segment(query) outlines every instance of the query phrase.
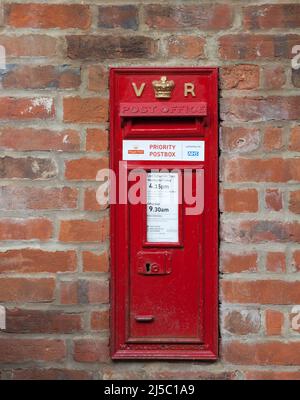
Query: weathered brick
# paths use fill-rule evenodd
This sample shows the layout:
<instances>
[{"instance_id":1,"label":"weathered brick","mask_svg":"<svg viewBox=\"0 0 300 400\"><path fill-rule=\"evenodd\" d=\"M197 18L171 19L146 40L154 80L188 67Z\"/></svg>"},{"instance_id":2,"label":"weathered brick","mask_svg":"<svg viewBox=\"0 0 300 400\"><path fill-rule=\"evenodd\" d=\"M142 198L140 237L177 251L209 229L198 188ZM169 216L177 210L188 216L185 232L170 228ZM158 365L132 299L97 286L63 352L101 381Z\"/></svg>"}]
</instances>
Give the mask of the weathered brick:
<instances>
[{"instance_id":1,"label":"weathered brick","mask_svg":"<svg viewBox=\"0 0 300 400\"><path fill-rule=\"evenodd\" d=\"M101 242L105 241L108 237L109 233L109 222L107 217L103 217L103 218L97 221L81 220L67 220L61 221L60 233L59 238L62 242Z\"/></svg>"},{"instance_id":2,"label":"weathered brick","mask_svg":"<svg viewBox=\"0 0 300 400\"><path fill-rule=\"evenodd\" d=\"M231 310L224 313L223 320L224 329L229 332L236 335L245 335L258 333L260 328L261 322L260 312L257 310L241 310L243 311L235 310Z\"/></svg>"},{"instance_id":3,"label":"weathered brick","mask_svg":"<svg viewBox=\"0 0 300 400\"><path fill-rule=\"evenodd\" d=\"M281 335L284 321L284 317L282 312L274 310L266 310L265 315L265 325L266 333L268 336Z\"/></svg>"},{"instance_id":4,"label":"weathered brick","mask_svg":"<svg viewBox=\"0 0 300 400\"><path fill-rule=\"evenodd\" d=\"M285 272L286 268L286 260L285 253L281 252L269 252L267 253L266 262L266 267L267 271L274 272Z\"/></svg>"},{"instance_id":5,"label":"weathered brick","mask_svg":"<svg viewBox=\"0 0 300 400\"><path fill-rule=\"evenodd\" d=\"M288 59L292 58L292 48L299 43L299 35L289 34L285 35L257 34L252 34L243 33L239 34L232 34L221 36L219 39L219 54L221 59L228 60L244 60L251 61L249 60L269 59L271 60L284 58Z\"/></svg>"},{"instance_id":6,"label":"weathered brick","mask_svg":"<svg viewBox=\"0 0 300 400\"><path fill-rule=\"evenodd\" d=\"M95 152L102 151L106 151L108 148L108 135L106 131L99 129L95 129L89 128L91 129L87 129L86 136L86 150L89 151L97 151Z\"/></svg>"},{"instance_id":7,"label":"weathered brick","mask_svg":"<svg viewBox=\"0 0 300 400\"><path fill-rule=\"evenodd\" d=\"M257 6L259 5L245 7L243 8L244 18L244 27L247 29L261 29L284 28L300 28L300 4L263 4L265 5Z\"/></svg>"},{"instance_id":8,"label":"weathered brick","mask_svg":"<svg viewBox=\"0 0 300 400\"><path fill-rule=\"evenodd\" d=\"M290 192L289 201L289 210L294 213L299 214L300 214L300 190L298 190Z\"/></svg>"},{"instance_id":9,"label":"weathered brick","mask_svg":"<svg viewBox=\"0 0 300 400\"><path fill-rule=\"evenodd\" d=\"M268 65L269 66L263 68L263 73L264 87L267 89L281 89L284 84L286 83L286 79L285 70L282 66L278 66Z\"/></svg>"},{"instance_id":10,"label":"weathered brick","mask_svg":"<svg viewBox=\"0 0 300 400\"><path fill-rule=\"evenodd\" d=\"M43 28L47 29L52 28L57 28L64 29L71 28L88 29L91 23L91 15L89 10L89 6L77 4L37 4L33 3L29 4L20 4L5 4L5 12L6 16L5 20L6 24L16 28Z\"/></svg>"},{"instance_id":11,"label":"weathered brick","mask_svg":"<svg viewBox=\"0 0 300 400\"><path fill-rule=\"evenodd\" d=\"M108 100L96 97L86 98L77 97L67 97L63 99L64 122L81 123L98 123L105 122L108 117Z\"/></svg>"},{"instance_id":12,"label":"weathered brick","mask_svg":"<svg viewBox=\"0 0 300 400\"><path fill-rule=\"evenodd\" d=\"M223 207L221 207L221 211L228 212L258 212L258 193L256 189L223 189L222 193L223 197Z\"/></svg>"},{"instance_id":13,"label":"weathered brick","mask_svg":"<svg viewBox=\"0 0 300 400\"><path fill-rule=\"evenodd\" d=\"M264 150L269 151L279 150L283 148L283 132L282 128L270 126L265 128L264 133L263 146Z\"/></svg>"},{"instance_id":14,"label":"weathered brick","mask_svg":"<svg viewBox=\"0 0 300 400\"><path fill-rule=\"evenodd\" d=\"M300 222L287 222L285 223L280 221L266 220L252 220L250 221L227 221L221 224L221 236L224 241L230 243L251 243L274 242L279 242L284 243L289 242L293 242L297 243L300 239Z\"/></svg>"},{"instance_id":15,"label":"weathered brick","mask_svg":"<svg viewBox=\"0 0 300 400\"><path fill-rule=\"evenodd\" d=\"M253 159L241 158L237 158L226 160L224 163L224 177L227 182L280 182L297 181L300 177L300 160L296 158L285 159L277 157L277 158L262 159L258 158Z\"/></svg>"},{"instance_id":16,"label":"weathered brick","mask_svg":"<svg viewBox=\"0 0 300 400\"><path fill-rule=\"evenodd\" d=\"M293 341L291 342L273 341L253 343L243 343L236 341L223 343L223 356L225 361L235 364L262 365L284 365L291 366L300 364L300 342Z\"/></svg>"},{"instance_id":17,"label":"weathered brick","mask_svg":"<svg viewBox=\"0 0 300 400\"><path fill-rule=\"evenodd\" d=\"M107 202L104 204L99 204L97 200L96 193L96 189L95 189L89 188L91 189L86 189L84 195L84 210L89 211L98 211L106 209L108 206L108 202Z\"/></svg>"},{"instance_id":18,"label":"weathered brick","mask_svg":"<svg viewBox=\"0 0 300 400\"><path fill-rule=\"evenodd\" d=\"M293 266L295 267L296 271L300 271L300 250L297 250L293 252Z\"/></svg>"},{"instance_id":19,"label":"weathered brick","mask_svg":"<svg viewBox=\"0 0 300 400\"><path fill-rule=\"evenodd\" d=\"M0 338L0 362L5 363L20 363L34 361L58 362L63 360L66 355L66 348L64 340L40 339L18 339Z\"/></svg>"},{"instance_id":20,"label":"weathered brick","mask_svg":"<svg viewBox=\"0 0 300 400\"><path fill-rule=\"evenodd\" d=\"M282 210L283 205L282 200L282 192L278 189L266 189L265 196L265 198L266 208L271 211L278 211Z\"/></svg>"},{"instance_id":21,"label":"weathered brick","mask_svg":"<svg viewBox=\"0 0 300 400\"><path fill-rule=\"evenodd\" d=\"M1 35L0 40L0 45L4 46L6 53L6 57L52 57L58 55L58 39L54 37L45 35L38 35L31 34L27 35L23 35L19 36L13 35Z\"/></svg>"},{"instance_id":22,"label":"weathered brick","mask_svg":"<svg viewBox=\"0 0 300 400\"><path fill-rule=\"evenodd\" d=\"M233 122L258 121L285 120L297 120L300 112L300 96L287 97L271 96L269 97L232 97L224 98L221 102L221 115L222 119Z\"/></svg>"},{"instance_id":23,"label":"weathered brick","mask_svg":"<svg viewBox=\"0 0 300 400\"><path fill-rule=\"evenodd\" d=\"M222 150L227 151L233 152L244 153L250 152L255 150L259 148L260 142L260 130L256 128L234 127L226 127L222 127L221 134L221 146Z\"/></svg>"},{"instance_id":24,"label":"weathered brick","mask_svg":"<svg viewBox=\"0 0 300 400\"><path fill-rule=\"evenodd\" d=\"M155 40L151 38L143 36L116 36L108 35L104 36L92 35L72 35L66 36L67 44L67 56L71 59L79 59L90 60L94 62L98 60L109 59L122 59L151 58L155 55L157 46Z\"/></svg>"},{"instance_id":25,"label":"weathered brick","mask_svg":"<svg viewBox=\"0 0 300 400\"><path fill-rule=\"evenodd\" d=\"M92 363L95 362L109 362L109 348L106 340L96 339L79 339L74 341L74 360L80 362Z\"/></svg>"},{"instance_id":26,"label":"weathered brick","mask_svg":"<svg viewBox=\"0 0 300 400\"><path fill-rule=\"evenodd\" d=\"M28 278L0 278L0 301L3 302L33 302L37 303L44 302L52 302L54 298L55 280L51 278L42 278L38 279ZM21 359L21 353L20 356Z\"/></svg>"},{"instance_id":27,"label":"weathered brick","mask_svg":"<svg viewBox=\"0 0 300 400\"><path fill-rule=\"evenodd\" d=\"M93 377L93 373L89 371L84 370L66 369L60 369L52 368L38 369L17 369L12 371L12 379L17 380L91 380Z\"/></svg>"},{"instance_id":28,"label":"weathered brick","mask_svg":"<svg viewBox=\"0 0 300 400\"><path fill-rule=\"evenodd\" d=\"M61 130L55 130L31 128L19 128L11 126L7 127L0 127L0 149L3 150L32 151L48 151L52 150L57 151L78 151L80 148L80 137L77 131L69 129Z\"/></svg>"},{"instance_id":29,"label":"weathered brick","mask_svg":"<svg viewBox=\"0 0 300 400\"><path fill-rule=\"evenodd\" d=\"M137 30L139 25L138 14L138 10L136 6L132 5L121 5L115 6L111 5L109 6L102 6L98 7L98 26L101 28L111 29L118 28Z\"/></svg>"},{"instance_id":30,"label":"weathered brick","mask_svg":"<svg viewBox=\"0 0 300 400\"><path fill-rule=\"evenodd\" d=\"M230 5L221 4L181 5L172 5L152 4L145 7L146 19L146 24L151 28L156 28L162 30L178 30L184 28L195 28L203 30L219 30L228 28L232 25L233 19L233 14Z\"/></svg>"},{"instance_id":31,"label":"weathered brick","mask_svg":"<svg viewBox=\"0 0 300 400\"><path fill-rule=\"evenodd\" d=\"M296 371L272 371L253 370L249 371L245 371L245 378L248 380L271 380L275 381L282 380L300 380L300 372Z\"/></svg>"},{"instance_id":32,"label":"weathered brick","mask_svg":"<svg viewBox=\"0 0 300 400\"><path fill-rule=\"evenodd\" d=\"M108 303L109 299L109 289L108 282L104 280L87 280L81 279L77 281L65 281L61 283L61 294L60 298L61 304L104 304Z\"/></svg>"},{"instance_id":33,"label":"weathered brick","mask_svg":"<svg viewBox=\"0 0 300 400\"><path fill-rule=\"evenodd\" d=\"M97 253L90 251L83 251L82 254L83 264L83 268L85 272L107 272L109 267L109 259L108 252L106 251L102 251L101 253Z\"/></svg>"},{"instance_id":34,"label":"weathered brick","mask_svg":"<svg viewBox=\"0 0 300 400\"><path fill-rule=\"evenodd\" d=\"M222 272L227 273L253 272L257 270L257 262L258 260L257 253L254 252L248 253L243 252L243 254L235 253L231 253L227 251L221 252L220 261Z\"/></svg>"},{"instance_id":35,"label":"weathered brick","mask_svg":"<svg viewBox=\"0 0 300 400\"><path fill-rule=\"evenodd\" d=\"M76 252L71 250L67 251L50 251L38 249L24 248L25 249L12 250L8 250L0 252L0 272L3 273L11 272L22 273L31 273L48 272L53 273L60 272L75 271L76 267Z\"/></svg>"},{"instance_id":36,"label":"weathered brick","mask_svg":"<svg viewBox=\"0 0 300 400\"><path fill-rule=\"evenodd\" d=\"M99 331L108 330L109 328L109 310L102 310L100 311L92 311L90 316L91 330L95 331Z\"/></svg>"},{"instance_id":37,"label":"weathered brick","mask_svg":"<svg viewBox=\"0 0 300 400\"><path fill-rule=\"evenodd\" d=\"M98 92L104 92L108 87L108 73L106 68L101 65L90 65L92 66L88 66L88 90Z\"/></svg>"},{"instance_id":38,"label":"weathered brick","mask_svg":"<svg viewBox=\"0 0 300 400\"><path fill-rule=\"evenodd\" d=\"M297 88L300 88L300 69L294 69L293 67L292 72L292 77L291 75L292 85Z\"/></svg>"},{"instance_id":39,"label":"weathered brick","mask_svg":"<svg viewBox=\"0 0 300 400\"><path fill-rule=\"evenodd\" d=\"M179 57L189 59L198 59L205 58L205 44L206 42L204 38L200 37L186 36L188 35L182 36L170 36L167 40L167 52L169 57Z\"/></svg>"},{"instance_id":40,"label":"weathered brick","mask_svg":"<svg viewBox=\"0 0 300 400\"><path fill-rule=\"evenodd\" d=\"M295 127L291 129L290 137L289 142L289 150L294 151L300 151L300 126L295 126Z\"/></svg>"},{"instance_id":41,"label":"weathered brick","mask_svg":"<svg viewBox=\"0 0 300 400\"><path fill-rule=\"evenodd\" d=\"M254 280L248 281L240 280L222 281L221 288L222 286L222 297L224 301L230 303L253 304L276 304L280 305L299 304L300 298L300 281L288 281L267 279L269 280Z\"/></svg>"},{"instance_id":42,"label":"weathered brick","mask_svg":"<svg viewBox=\"0 0 300 400\"><path fill-rule=\"evenodd\" d=\"M40 240L45 241L51 238L53 230L53 226L50 220L41 218L30 218L26 219L16 218L2 218L0 221L0 240L29 240L36 239Z\"/></svg>"},{"instance_id":43,"label":"weathered brick","mask_svg":"<svg viewBox=\"0 0 300 400\"><path fill-rule=\"evenodd\" d=\"M84 158L71 160L67 160L65 166L65 173L66 179L71 180L96 180L96 178L98 171L104 169L108 168L108 157L103 157L101 158Z\"/></svg>"},{"instance_id":44,"label":"weathered brick","mask_svg":"<svg viewBox=\"0 0 300 400\"><path fill-rule=\"evenodd\" d=\"M0 179L29 179L31 180L36 179L40 179L42 180L54 178L57 174L57 166L54 160L47 158L27 157L17 158L8 156L0 157Z\"/></svg>"},{"instance_id":45,"label":"weathered brick","mask_svg":"<svg viewBox=\"0 0 300 400\"><path fill-rule=\"evenodd\" d=\"M5 186L0 186L0 210L23 210L27 209L34 210L47 210L74 209L77 207L78 189L75 189L66 187L60 188L35 187Z\"/></svg>"},{"instance_id":46,"label":"weathered brick","mask_svg":"<svg viewBox=\"0 0 300 400\"><path fill-rule=\"evenodd\" d=\"M4 332L11 333L67 333L80 332L83 326L81 314L65 313L60 311L17 309L16 308L7 310L6 328Z\"/></svg>"},{"instance_id":47,"label":"weathered brick","mask_svg":"<svg viewBox=\"0 0 300 400\"><path fill-rule=\"evenodd\" d=\"M6 89L74 89L78 88L81 82L80 75L80 69L64 65L62 66L56 66L48 65L44 66L12 65L8 65L6 70L1 77L2 86Z\"/></svg>"},{"instance_id":48,"label":"weathered brick","mask_svg":"<svg viewBox=\"0 0 300 400\"><path fill-rule=\"evenodd\" d=\"M246 90L255 89L259 87L259 81L260 75L259 66L255 65L246 65L242 64L240 65L226 66L221 69L221 85L223 89L235 89Z\"/></svg>"},{"instance_id":49,"label":"weathered brick","mask_svg":"<svg viewBox=\"0 0 300 400\"><path fill-rule=\"evenodd\" d=\"M26 98L4 97L0 97L0 119L5 120L31 120L53 118L55 114L55 108L53 98L47 97Z\"/></svg>"}]
</instances>

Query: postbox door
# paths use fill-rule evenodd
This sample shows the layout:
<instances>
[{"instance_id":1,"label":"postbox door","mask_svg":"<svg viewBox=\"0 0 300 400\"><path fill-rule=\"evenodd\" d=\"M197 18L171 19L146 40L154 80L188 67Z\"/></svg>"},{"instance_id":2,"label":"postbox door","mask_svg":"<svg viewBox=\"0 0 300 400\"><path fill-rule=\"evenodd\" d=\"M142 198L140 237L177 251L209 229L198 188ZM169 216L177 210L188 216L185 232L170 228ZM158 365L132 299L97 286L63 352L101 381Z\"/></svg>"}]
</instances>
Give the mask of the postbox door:
<instances>
[{"instance_id":1,"label":"postbox door","mask_svg":"<svg viewBox=\"0 0 300 400\"><path fill-rule=\"evenodd\" d=\"M153 343L202 343L202 296L203 272L202 263L203 251L202 247L203 223L201 214L196 217L185 213L186 204L179 204L178 198L170 203L166 199L163 203L155 201L145 204L130 205L129 219L130 241L130 282L129 305L129 325L128 340L132 342ZM182 187L182 174L174 172L153 173L149 172L146 180L147 190L158 196L160 192L168 194L169 185L175 186L175 196L179 195L179 191Z\"/></svg>"}]
</instances>

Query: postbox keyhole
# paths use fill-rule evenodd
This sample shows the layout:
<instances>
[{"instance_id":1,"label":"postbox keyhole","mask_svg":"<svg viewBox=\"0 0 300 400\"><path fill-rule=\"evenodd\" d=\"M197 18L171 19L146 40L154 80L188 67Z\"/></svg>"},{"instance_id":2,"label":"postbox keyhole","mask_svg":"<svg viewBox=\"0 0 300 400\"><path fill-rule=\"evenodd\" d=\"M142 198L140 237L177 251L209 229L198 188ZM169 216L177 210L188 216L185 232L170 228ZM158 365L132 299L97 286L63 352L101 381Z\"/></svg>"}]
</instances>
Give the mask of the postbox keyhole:
<instances>
[{"instance_id":1,"label":"postbox keyhole","mask_svg":"<svg viewBox=\"0 0 300 400\"><path fill-rule=\"evenodd\" d=\"M151 271L151 264L150 263L146 263L146 271L149 272Z\"/></svg>"}]
</instances>

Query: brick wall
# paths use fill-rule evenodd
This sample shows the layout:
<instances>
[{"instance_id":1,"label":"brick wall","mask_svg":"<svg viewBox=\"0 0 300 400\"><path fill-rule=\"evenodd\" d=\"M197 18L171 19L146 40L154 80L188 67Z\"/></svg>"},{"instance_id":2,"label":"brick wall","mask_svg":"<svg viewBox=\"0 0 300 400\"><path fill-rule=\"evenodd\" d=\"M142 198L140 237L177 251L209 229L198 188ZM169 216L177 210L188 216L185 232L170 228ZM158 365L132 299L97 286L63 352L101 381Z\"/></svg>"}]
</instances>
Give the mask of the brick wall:
<instances>
[{"instance_id":1,"label":"brick wall","mask_svg":"<svg viewBox=\"0 0 300 400\"><path fill-rule=\"evenodd\" d=\"M300 103L300 70L291 69L292 46L300 44L300 3L284 1L188 1L86 0L10 1L2 1L0 45L6 48L7 66L1 70L0 119L0 304L7 306L7 329L0 333L0 359L2 379L135 378L207 378L238 379L265 378L300 378L300 330L292 330L292 306L300 304ZM112 362L109 357L109 210L98 207L95 197L97 170L108 165L108 66L166 65L219 66L221 123L220 144L220 186L221 232L220 255L220 360L214 363L192 362Z\"/></svg>"}]
</instances>

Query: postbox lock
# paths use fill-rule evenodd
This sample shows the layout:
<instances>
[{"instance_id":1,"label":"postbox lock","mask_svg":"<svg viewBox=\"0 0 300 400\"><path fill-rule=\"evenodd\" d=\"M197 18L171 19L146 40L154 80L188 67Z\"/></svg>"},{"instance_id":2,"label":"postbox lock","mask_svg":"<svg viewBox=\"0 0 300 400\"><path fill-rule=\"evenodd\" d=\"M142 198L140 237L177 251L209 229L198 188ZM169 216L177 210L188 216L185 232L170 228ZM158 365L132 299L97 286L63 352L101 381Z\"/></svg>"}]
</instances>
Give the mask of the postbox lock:
<instances>
[{"instance_id":1,"label":"postbox lock","mask_svg":"<svg viewBox=\"0 0 300 400\"><path fill-rule=\"evenodd\" d=\"M166 251L160 252L156 252L142 251L138 253L137 260L138 265L137 270L139 274L148 275L159 275L170 274L171 270L171 252Z\"/></svg>"}]
</instances>

